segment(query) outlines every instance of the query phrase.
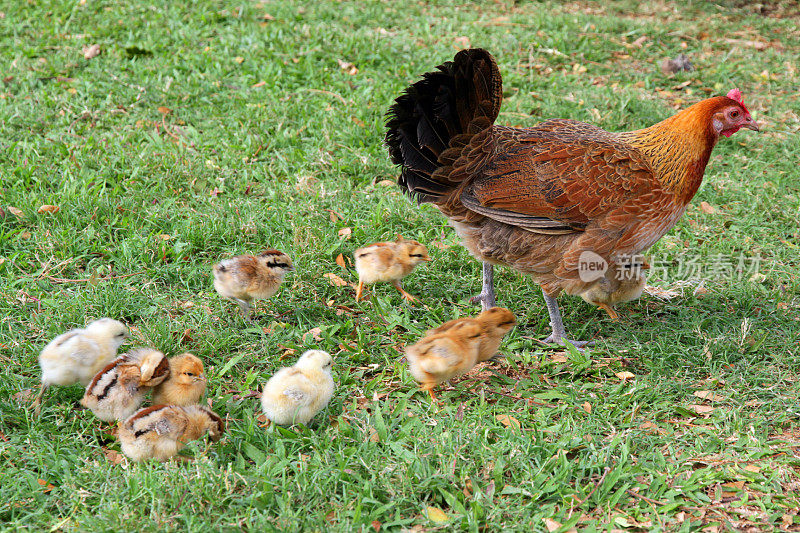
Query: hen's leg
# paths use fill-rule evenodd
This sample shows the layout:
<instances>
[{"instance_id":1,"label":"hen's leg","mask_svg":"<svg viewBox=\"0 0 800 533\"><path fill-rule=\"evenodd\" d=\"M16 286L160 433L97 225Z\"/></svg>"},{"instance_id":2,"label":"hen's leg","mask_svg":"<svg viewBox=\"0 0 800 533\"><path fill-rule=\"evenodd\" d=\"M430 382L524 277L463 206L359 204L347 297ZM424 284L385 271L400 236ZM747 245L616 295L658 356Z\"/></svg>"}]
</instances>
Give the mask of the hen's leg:
<instances>
[{"instance_id":1,"label":"hen's leg","mask_svg":"<svg viewBox=\"0 0 800 533\"><path fill-rule=\"evenodd\" d=\"M470 298L469 302L473 304L480 302L484 311L492 307L496 307L496 299L493 282L493 264L486 262L482 262L483 282L481 293Z\"/></svg>"},{"instance_id":2,"label":"hen's leg","mask_svg":"<svg viewBox=\"0 0 800 533\"><path fill-rule=\"evenodd\" d=\"M552 330L551 335L543 342L563 345L568 342L577 348L594 345L592 341L576 341L566 338L566 333L561 316L558 304L556 298L548 295L543 291L544 298L546 303L550 319L550 323Z\"/></svg>"}]
</instances>

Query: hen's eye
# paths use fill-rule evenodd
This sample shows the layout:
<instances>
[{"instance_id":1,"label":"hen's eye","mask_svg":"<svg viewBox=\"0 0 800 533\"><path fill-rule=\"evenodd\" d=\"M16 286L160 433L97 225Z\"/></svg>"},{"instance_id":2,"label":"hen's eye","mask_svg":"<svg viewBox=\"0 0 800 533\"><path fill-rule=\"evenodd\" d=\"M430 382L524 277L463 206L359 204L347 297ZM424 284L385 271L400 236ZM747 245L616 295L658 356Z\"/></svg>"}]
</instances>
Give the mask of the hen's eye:
<instances>
[{"instance_id":1,"label":"hen's eye","mask_svg":"<svg viewBox=\"0 0 800 533\"><path fill-rule=\"evenodd\" d=\"M732 111L730 114L731 118L735 118L739 116L739 112L737 111Z\"/></svg>"}]
</instances>

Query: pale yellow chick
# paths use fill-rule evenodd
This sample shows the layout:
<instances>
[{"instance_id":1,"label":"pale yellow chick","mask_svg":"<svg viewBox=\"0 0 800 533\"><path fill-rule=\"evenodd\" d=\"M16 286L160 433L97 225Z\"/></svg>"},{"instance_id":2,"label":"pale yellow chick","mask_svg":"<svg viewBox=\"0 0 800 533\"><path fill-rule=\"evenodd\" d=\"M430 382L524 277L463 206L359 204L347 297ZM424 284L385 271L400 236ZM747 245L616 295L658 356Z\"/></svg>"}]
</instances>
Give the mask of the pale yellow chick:
<instances>
[{"instance_id":1,"label":"pale yellow chick","mask_svg":"<svg viewBox=\"0 0 800 533\"><path fill-rule=\"evenodd\" d=\"M250 320L251 301L255 299L267 299L277 292L287 272L295 270L292 261L286 254L277 250L267 250L256 256L250 255L237 256L220 262L213 267L214 283L215 290L222 296L235 302L239 305L245 320Z\"/></svg>"},{"instance_id":2,"label":"pale yellow chick","mask_svg":"<svg viewBox=\"0 0 800 533\"><path fill-rule=\"evenodd\" d=\"M136 348L124 354L108 365L96 375L88 386L84 396L80 403L103 421L124 420L136 411L142 403L146 392L169 377L169 364L163 353L151 348Z\"/></svg>"},{"instance_id":3,"label":"pale yellow chick","mask_svg":"<svg viewBox=\"0 0 800 533\"><path fill-rule=\"evenodd\" d=\"M225 424L221 417L208 408L200 405L185 406L157 405L140 410L119 424L118 435L123 453L134 462L152 459L159 461L165 461L176 455L188 441L196 440L208 433L213 442L219 441L225 430Z\"/></svg>"},{"instance_id":4,"label":"pale yellow chick","mask_svg":"<svg viewBox=\"0 0 800 533\"><path fill-rule=\"evenodd\" d=\"M483 362L493 358L498 352L499 346L503 338L517 322L515 316L509 309L498 307L493 307L482 312L474 318L464 318L451 320L434 329L428 331L425 335L431 335L447 331L457 324L474 319L481 327L482 331L479 344L478 357L478 362Z\"/></svg>"},{"instance_id":5,"label":"pale yellow chick","mask_svg":"<svg viewBox=\"0 0 800 533\"><path fill-rule=\"evenodd\" d=\"M56 337L40 352L39 363L42 370L41 388L33 403L34 409L38 414L41 404L42 398L47 388L51 385L67 386L79 383L85 387L100 370L116 357L119 348L129 336L127 328L119 321L109 318L102 318L92 322L84 329L74 329Z\"/></svg>"},{"instance_id":6,"label":"pale yellow chick","mask_svg":"<svg viewBox=\"0 0 800 533\"><path fill-rule=\"evenodd\" d=\"M406 347L405 351L409 366L410 373L420 385L422 389L428 391L432 399L436 400L433 390L434 387L452 378L466 373L475 366L478 361L478 355L483 328L480 323L473 319L462 319L444 331L426 336L415 344Z\"/></svg>"},{"instance_id":7,"label":"pale yellow chick","mask_svg":"<svg viewBox=\"0 0 800 533\"><path fill-rule=\"evenodd\" d=\"M153 389L152 404L179 405L183 406L197 404L205 393L207 382L202 361L191 353L185 353L169 359L169 377Z\"/></svg>"},{"instance_id":8,"label":"pale yellow chick","mask_svg":"<svg viewBox=\"0 0 800 533\"><path fill-rule=\"evenodd\" d=\"M616 269L610 270L589 289L579 295L587 302L597 306L606 311L612 320L619 321L619 315L615 308L615 304L631 301L640 297L646 285L646 270L650 269L650 264L643 258L640 262L618 265Z\"/></svg>"},{"instance_id":9,"label":"pale yellow chick","mask_svg":"<svg viewBox=\"0 0 800 533\"><path fill-rule=\"evenodd\" d=\"M319 412L327 406L335 390L335 384L331 375L332 357L326 352L319 350L309 350L302 355L294 366L281 368L270 379L264 387L261 400L264 415L272 422L279 425L306 424Z\"/></svg>"},{"instance_id":10,"label":"pale yellow chick","mask_svg":"<svg viewBox=\"0 0 800 533\"><path fill-rule=\"evenodd\" d=\"M398 236L396 242L380 242L358 249L354 253L355 267L359 277L359 282L356 294L356 301L360 300L363 293L364 285L382 282L390 282L409 302L417 299L401 287L401 280L413 271L415 267L421 263L431 261L426 247L418 242Z\"/></svg>"}]
</instances>

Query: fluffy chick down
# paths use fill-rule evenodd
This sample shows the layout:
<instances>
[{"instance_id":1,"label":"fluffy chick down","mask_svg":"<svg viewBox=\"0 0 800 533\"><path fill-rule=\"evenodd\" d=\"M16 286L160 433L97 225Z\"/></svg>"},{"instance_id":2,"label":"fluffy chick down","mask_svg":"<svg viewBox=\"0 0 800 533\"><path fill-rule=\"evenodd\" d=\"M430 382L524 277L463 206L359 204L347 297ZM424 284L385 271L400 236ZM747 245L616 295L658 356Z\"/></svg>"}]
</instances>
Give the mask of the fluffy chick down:
<instances>
[{"instance_id":1,"label":"fluffy chick down","mask_svg":"<svg viewBox=\"0 0 800 533\"><path fill-rule=\"evenodd\" d=\"M153 389L152 404L158 404L179 405L183 406L197 404L205 393L207 381L202 360L190 353L185 353L169 359L169 377Z\"/></svg>"},{"instance_id":2,"label":"fluffy chick down","mask_svg":"<svg viewBox=\"0 0 800 533\"><path fill-rule=\"evenodd\" d=\"M118 435L123 453L134 462L152 459L159 461L165 461L176 455L188 441L197 440L207 433L214 442L219 441L225 430L225 424L221 417L208 408L200 405L185 406L163 405L156 405L140 410L119 424Z\"/></svg>"},{"instance_id":3,"label":"fluffy chick down","mask_svg":"<svg viewBox=\"0 0 800 533\"><path fill-rule=\"evenodd\" d=\"M359 283L355 300L360 300L364 285L382 282L389 282L408 300L416 300L413 296L403 290L399 281L410 274L417 265L431 260L426 247L419 242L398 236L396 242L380 242L358 249L354 253L355 267L359 277Z\"/></svg>"},{"instance_id":4,"label":"fluffy chick down","mask_svg":"<svg viewBox=\"0 0 800 533\"><path fill-rule=\"evenodd\" d=\"M262 406L265 416L271 421L279 425L306 424L318 413L327 406L335 390L335 384L331 375L332 357L326 352L319 350L309 350L302 355L294 366L282 368L275 373L265 385L262 394Z\"/></svg>"},{"instance_id":5,"label":"fluffy chick down","mask_svg":"<svg viewBox=\"0 0 800 533\"><path fill-rule=\"evenodd\" d=\"M268 250L256 256L252 255L241 255L220 262L213 267L214 283L215 290L223 297L236 302L240 307L244 316L249 319L250 307L250 302L255 299L268 299L276 293L284 279L287 272L294 270L294 266L290 258L284 253L277 250Z\"/></svg>"},{"instance_id":6,"label":"fluffy chick down","mask_svg":"<svg viewBox=\"0 0 800 533\"><path fill-rule=\"evenodd\" d=\"M498 307L493 307L482 312L474 318L462 318L448 321L436 328L427 331L426 336L444 332L461 323L473 320L479 324L482 330L478 347L478 362L487 361L496 355L503 338L516 324L516 317L509 309Z\"/></svg>"},{"instance_id":7,"label":"fluffy chick down","mask_svg":"<svg viewBox=\"0 0 800 533\"><path fill-rule=\"evenodd\" d=\"M81 404L92 411L98 418L104 421L124 420L137 410L142 403L146 392L169 377L169 364L163 353L151 348L136 348L119 357L98 373L87 388Z\"/></svg>"}]
</instances>

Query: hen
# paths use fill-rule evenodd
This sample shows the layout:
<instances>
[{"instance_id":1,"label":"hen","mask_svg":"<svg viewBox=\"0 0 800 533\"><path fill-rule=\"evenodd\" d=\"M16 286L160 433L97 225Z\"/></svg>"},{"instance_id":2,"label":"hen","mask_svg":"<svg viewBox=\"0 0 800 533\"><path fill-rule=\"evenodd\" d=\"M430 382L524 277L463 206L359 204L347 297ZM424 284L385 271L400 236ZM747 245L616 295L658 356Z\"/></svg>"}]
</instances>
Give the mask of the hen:
<instances>
[{"instance_id":1,"label":"hen","mask_svg":"<svg viewBox=\"0 0 800 533\"><path fill-rule=\"evenodd\" d=\"M446 216L471 254L483 263L483 291L476 298L485 309L494 306L493 265L509 266L532 277L542 287L552 329L548 342L564 343L565 333L556 298L561 293L584 294L605 279L604 274L624 271L618 266L650 247L676 224L699 187L711 153L721 134L728 137L743 127L758 131L738 89L697 103L667 119L643 130L614 133L574 120L560 119L548 120L528 129L494 125L502 102L502 81L494 58L485 49L464 50L413 85L398 98L388 112L386 141L392 162L401 166L400 187L420 203L431 202ZM600 261L600 276L590 267Z\"/></svg>"}]
</instances>

